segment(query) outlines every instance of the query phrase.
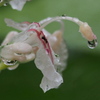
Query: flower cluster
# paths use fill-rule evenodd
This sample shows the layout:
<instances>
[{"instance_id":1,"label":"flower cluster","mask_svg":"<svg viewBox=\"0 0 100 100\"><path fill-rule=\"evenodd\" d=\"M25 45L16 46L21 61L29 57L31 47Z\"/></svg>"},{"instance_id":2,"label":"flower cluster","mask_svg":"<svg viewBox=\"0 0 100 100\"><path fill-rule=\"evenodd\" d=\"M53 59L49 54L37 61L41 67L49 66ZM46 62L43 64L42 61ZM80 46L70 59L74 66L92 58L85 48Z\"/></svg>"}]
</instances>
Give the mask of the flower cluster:
<instances>
[{"instance_id":1,"label":"flower cluster","mask_svg":"<svg viewBox=\"0 0 100 100\"><path fill-rule=\"evenodd\" d=\"M89 44L90 49L91 48L94 48L97 44L96 39L97 39L93 32L92 31L89 25L85 22L80 21L79 19L66 16L59 16L61 17L47 18L37 23L35 22L32 23L28 22L17 23L10 19L5 19L6 24L11 27L15 28L21 31L20 33L16 32L17 31L12 31L7 35L5 39L1 45L0 50L0 58L4 64L9 66L8 69L11 70L17 68L20 63L24 63L34 60L35 63L37 68L43 73L43 77L40 86L43 90L45 92L53 88L57 88L62 82L63 84L62 72L65 68L67 63L66 62L68 55L66 46L65 42L63 38L64 26L64 22L63 24L62 20L69 20L78 24L80 28L80 32L82 33L83 37L87 39ZM54 34L50 34L47 30L44 29L49 23L56 21L60 23L61 24L61 28L53 33Z\"/></svg>"}]
</instances>

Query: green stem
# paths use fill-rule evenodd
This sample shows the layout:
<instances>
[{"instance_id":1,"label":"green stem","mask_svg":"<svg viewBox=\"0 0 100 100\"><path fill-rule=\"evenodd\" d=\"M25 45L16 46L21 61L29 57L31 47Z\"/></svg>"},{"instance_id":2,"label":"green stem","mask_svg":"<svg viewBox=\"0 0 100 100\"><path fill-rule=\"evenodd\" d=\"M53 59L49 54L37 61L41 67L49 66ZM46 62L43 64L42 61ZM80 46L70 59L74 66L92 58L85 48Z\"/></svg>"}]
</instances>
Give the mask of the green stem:
<instances>
[{"instance_id":1,"label":"green stem","mask_svg":"<svg viewBox=\"0 0 100 100\"><path fill-rule=\"evenodd\" d=\"M7 68L8 67L10 67L6 65L2 62L0 62L0 71Z\"/></svg>"}]
</instances>

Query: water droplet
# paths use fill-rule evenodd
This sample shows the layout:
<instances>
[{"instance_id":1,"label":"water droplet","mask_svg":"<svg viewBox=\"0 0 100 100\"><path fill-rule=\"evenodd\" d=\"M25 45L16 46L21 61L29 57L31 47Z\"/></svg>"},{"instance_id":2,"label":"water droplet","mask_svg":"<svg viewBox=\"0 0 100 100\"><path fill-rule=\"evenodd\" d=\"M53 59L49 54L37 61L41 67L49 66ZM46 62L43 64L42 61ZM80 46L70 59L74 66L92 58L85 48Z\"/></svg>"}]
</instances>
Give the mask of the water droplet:
<instances>
[{"instance_id":1,"label":"water droplet","mask_svg":"<svg viewBox=\"0 0 100 100\"><path fill-rule=\"evenodd\" d=\"M60 61L60 59L59 55L55 54L55 56L58 62Z\"/></svg>"},{"instance_id":2,"label":"water droplet","mask_svg":"<svg viewBox=\"0 0 100 100\"><path fill-rule=\"evenodd\" d=\"M97 40L96 39L92 41L88 41L88 46L90 49L94 49L97 45Z\"/></svg>"},{"instance_id":3,"label":"water droplet","mask_svg":"<svg viewBox=\"0 0 100 100\"><path fill-rule=\"evenodd\" d=\"M4 64L7 65L12 65L10 66L17 64L17 61L15 60L5 60L3 59Z\"/></svg>"},{"instance_id":4,"label":"water droplet","mask_svg":"<svg viewBox=\"0 0 100 100\"><path fill-rule=\"evenodd\" d=\"M66 17L66 14L63 14L62 17Z\"/></svg>"},{"instance_id":5,"label":"water droplet","mask_svg":"<svg viewBox=\"0 0 100 100\"><path fill-rule=\"evenodd\" d=\"M57 65L60 63L60 59L59 55L55 54L56 59L54 59L55 61L54 60L56 66Z\"/></svg>"},{"instance_id":6,"label":"water droplet","mask_svg":"<svg viewBox=\"0 0 100 100\"><path fill-rule=\"evenodd\" d=\"M2 5L6 6L9 4L5 3Z\"/></svg>"}]
</instances>

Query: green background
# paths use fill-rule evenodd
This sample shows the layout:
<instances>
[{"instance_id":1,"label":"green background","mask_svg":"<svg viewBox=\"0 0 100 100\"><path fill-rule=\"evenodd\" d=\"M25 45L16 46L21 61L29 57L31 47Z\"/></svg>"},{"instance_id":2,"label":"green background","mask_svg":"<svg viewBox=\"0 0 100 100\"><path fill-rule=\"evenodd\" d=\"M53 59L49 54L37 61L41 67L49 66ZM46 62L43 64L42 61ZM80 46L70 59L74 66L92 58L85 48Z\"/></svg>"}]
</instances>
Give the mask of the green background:
<instances>
[{"instance_id":1,"label":"green background","mask_svg":"<svg viewBox=\"0 0 100 100\"><path fill-rule=\"evenodd\" d=\"M66 41L68 47L69 55L67 67L65 71L63 72L64 82L58 89L53 89L49 91L44 94L42 90L40 89L39 85L41 81L42 75L42 73L38 70L34 64L34 61L25 64L21 64L17 69L12 71L6 70L1 71L0 76L0 100L40 100L38 99L45 100L100 100L100 55L99 51L100 47L99 43L98 45L99 46L92 50L87 47L87 41L83 38L82 38L80 33L78 31L78 26L73 23L68 21L64 21L66 28L65 26L64 38ZM24 7L22 11L13 10L9 5L5 7L0 7L0 41L1 43L9 31L16 30L14 29L6 26L4 22L4 18L10 18L18 22L28 21L33 22L33 21L37 22L45 18L50 17L61 16L59 15L65 14L69 16L76 17L85 22L85 21L88 22L91 27L98 38L98 44L100 40L100 10L100 0L32 0L31 2L27 2ZM50 25L46 28L52 33L55 30L59 28L59 24L58 26L57 23L55 23Z\"/></svg>"}]
</instances>

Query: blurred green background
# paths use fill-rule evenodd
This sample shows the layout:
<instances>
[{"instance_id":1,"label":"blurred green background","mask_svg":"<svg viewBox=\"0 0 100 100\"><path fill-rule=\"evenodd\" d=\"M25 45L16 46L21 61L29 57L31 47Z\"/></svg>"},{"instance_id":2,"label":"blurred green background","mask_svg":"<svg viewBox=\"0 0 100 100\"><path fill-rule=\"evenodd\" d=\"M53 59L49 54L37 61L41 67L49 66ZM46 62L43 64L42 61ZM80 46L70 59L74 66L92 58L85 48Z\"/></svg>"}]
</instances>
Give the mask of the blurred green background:
<instances>
[{"instance_id":1,"label":"blurred green background","mask_svg":"<svg viewBox=\"0 0 100 100\"><path fill-rule=\"evenodd\" d=\"M5 70L1 71L0 76L0 100L40 100L38 99L45 100L100 100L100 52L99 54L100 45L94 49L92 50L87 47L87 41L83 38L82 38L80 33L78 31L78 26L73 23L68 21L64 21L66 27L65 28L64 37L67 43L68 48L69 52L69 57L67 63L67 67L65 71L63 72L64 82L58 89L53 89L49 91L44 94L42 90L40 89L39 85L41 81L42 75L42 74L35 66L33 61L25 64L21 64L17 69L13 71ZM5 7L0 7L0 41L1 43L9 31L16 30L14 29L6 26L4 22L4 18L10 18L14 20L19 22L28 21L33 22L33 21L37 22L45 18L50 17L61 16L59 15L65 14L69 16L76 17L83 21L84 21L88 22L91 27L98 38L98 43L100 40L100 20L100 0L32 0L31 2L27 2L24 7L22 11L17 11L12 9L9 5ZM60 27L55 23L47 27L47 29L51 32L52 32Z\"/></svg>"}]
</instances>

